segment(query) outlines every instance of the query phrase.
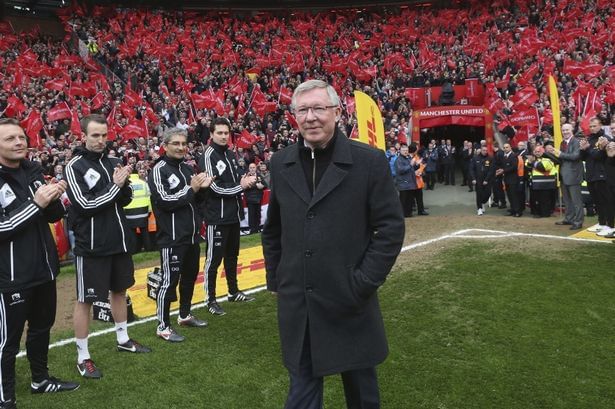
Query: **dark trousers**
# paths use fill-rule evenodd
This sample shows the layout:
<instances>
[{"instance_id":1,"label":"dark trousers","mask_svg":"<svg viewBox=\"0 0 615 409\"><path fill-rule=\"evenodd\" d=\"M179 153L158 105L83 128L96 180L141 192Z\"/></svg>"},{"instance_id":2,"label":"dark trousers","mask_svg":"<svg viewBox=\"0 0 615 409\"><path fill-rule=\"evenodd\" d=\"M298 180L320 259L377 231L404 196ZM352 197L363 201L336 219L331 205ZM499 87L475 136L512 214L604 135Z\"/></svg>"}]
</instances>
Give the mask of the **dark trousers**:
<instances>
[{"instance_id":1,"label":"dark trousers","mask_svg":"<svg viewBox=\"0 0 615 409\"><path fill-rule=\"evenodd\" d=\"M553 211L554 205L552 201L552 190L548 189L549 190L534 190L534 197L536 201L536 215L543 217L549 217Z\"/></svg>"},{"instance_id":2,"label":"dark trousers","mask_svg":"<svg viewBox=\"0 0 615 409\"><path fill-rule=\"evenodd\" d=\"M298 371L289 371L290 381L289 393L284 409L323 409L323 377L314 376L312 370L309 333L307 329ZM374 367L348 371L341 373L347 409L380 409L380 403L379 390L376 371Z\"/></svg>"},{"instance_id":3,"label":"dark trousers","mask_svg":"<svg viewBox=\"0 0 615 409\"><path fill-rule=\"evenodd\" d=\"M426 172L423 177L424 177L425 187L429 190L433 190L436 182L436 172Z\"/></svg>"},{"instance_id":4,"label":"dark trousers","mask_svg":"<svg viewBox=\"0 0 615 409\"><path fill-rule=\"evenodd\" d=\"M402 208L405 217L411 217L412 215L413 204L416 203L418 213L424 212L423 195L422 189L415 189L411 190L403 190L399 191L399 195Z\"/></svg>"},{"instance_id":5,"label":"dark trousers","mask_svg":"<svg viewBox=\"0 0 615 409\"><path fill-rule=\"evenodd\" d=\"M488 184L483 186L482 182L478 182L474 187L475 188L476 202L477 209L480 209L488 200L491 194L491 186Z\"/></svg>"},{"instance_id":6,"label":"dark trousers","mask_svg":"<svg viewBox=\"0 0 615 409\"><path fill-rule=\"evenodd\" d=\"M27 320L28 326L26 341L27 356L29 361L33 382L40 382L49 377L47 364L50 330L55 321L56 305L56 281L51 281L34 287L9 293L0 293L0 325L5 328L0 331L0 376L2 381L0 385L0 401L15 400L15 366L16 356L19 351L20 340Z\"/></svg>"},{"instance_id":7,"label":"dark trousers","mask_svg":"<svg viewBox=\"0 0 615 409\"><path fill-rule=\"evenodd\" d=\"M239 251L240 239L240 223L236 223L225 225L207 225L207 258L204 270L205 274L205 286L206 296L208 301L215 301L216 297L216 281L218 268L224 258L224 267L229 293L234 294L238 292L237 277L237 263Z\"/></svg>"},{"instance_id":8,"label":"dark trousers","mask_svg":"<svg viewBox=\"0 0 615 409\"><path fill-rule=\"evenodd\" d=\"M157 297L157 316L161 327L165 328L170 325L170 308L171 302L177 299L176 292L176 288L179 282L180 316L187 317L190 313L195 282L199 271L200 247L198 243L186 245L168 248L161 248L161 261L162 281L160 285Z\"/></svg>"},{"instance_id":9,"label":"dark trousers","mask_svg":"<svg viewBox=\"0 0 615 409\"><path fill-rule=\"evenodd\" d=\"M503 178L501 177L496 177L495 181L492 187L493 191L493 199L496 204L504 205L506 204L506 200L505 195L503 188Z\"/></svg>"},{"instance_id":10,"label":"dark trousers","mask_svg":"<svg viewBox=\"0 0 615 409\"><path fill-rule=\"evenodd\" d=\"M261 203L248 203L248 218L250 233L256 233L260 230L261 214Z\"/></svg>"},{"instance_id":11,"label":"dark trousers","mask_svg":"<svg viewBox=\"0 0 615 409\"><path fill-rule=\"evenodd\" d=\"M449 185L455 185L455 164L454 162L452 163L446 163L443 165L444 169L444 174L445 184Z\"/></svg>"},{"instance_id":12,"label":"dark trousers","mask_svg":"<svg viewBox=\"0 0 615 409\"><path fill-rule=\"evenodd\" d=\"M506 194L510 205L510 209L513 214L520 214L521 212L519 207L518 190L518 182L510 185L506 185Z\"/></svg>"},{"instance_id":13,"label":"dark trousers","mask_svg":"<svg viewBox=\"0 0 615 409\"><path fill-rule=\"evenodd\" d=\"M606 225L610 227L614 227L615 211L614 207L615 205L615 199L607 182L601 179L600 181L588 182L588 186L591 197L595 205L598 215L599 225Z\"/></svg>"},{"instance_id":14,"label":"dark trousers","mask_svg":"<svg viewBox=\"0 0 615 409\"><path fill-rule=\"evenodd\" d=\"M526 184L525 180L521 180L519 183L518 188L518 194L519 212L522 213L526 208Z\"/></svg>"}]
</instances>

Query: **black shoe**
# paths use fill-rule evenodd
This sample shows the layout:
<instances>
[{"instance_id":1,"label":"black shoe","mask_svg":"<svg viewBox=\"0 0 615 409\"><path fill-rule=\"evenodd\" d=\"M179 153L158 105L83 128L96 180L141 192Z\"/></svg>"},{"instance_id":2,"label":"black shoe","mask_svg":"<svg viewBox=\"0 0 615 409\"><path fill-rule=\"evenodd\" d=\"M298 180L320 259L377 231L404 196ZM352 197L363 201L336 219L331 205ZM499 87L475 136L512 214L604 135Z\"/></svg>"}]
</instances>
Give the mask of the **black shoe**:
<instances>
[{"instance_id":1,"label":"black shoe","mask_svg":"<svg viewBox=\"0 0 615 409\"><path fill-rule=\"evenodd\" d=\"M226 313L219 305L216 301L211 301L213 302L208 302L208 303L207 307L209 312L214 315L218 315L221 316L226 314Z\"/></svg>"},{"instance_id":2,"label":"black shoe","mask_svg":"<svg viewBox=\"0 0 615 409\"><path fill-rule=\"evenodd\" d=\"M63 381L54 377L50 377L38 383L32 382L31 385L31 394L51 393L68 391L72 391L78 389L80 385L78 383Z\"/></svg>"},{"instance_id":3,"label":"black shoe","mask_svg":"<svg viewBox=\"0 0 615 409\"><path fill-rule=\"evenodd\" d=\"M473 192L474 190L473 189L469 189L468 192Z\"/></svg>"},{"instance_id":4,"label":"black shoe","mask_svg":"<svg viewBox=\"0 0 615 409\"><path fill-rule=\"evenodd\" d=\"M583 224L574 224L568 229L571 230L579 230L583 228L582 225Z\"/></svg>"},{"instance_id":5,"label":"black shoe","mask_svg":"<svg viewBox=\"0 0 615 409\"><path fill-rule=\"evenodd\" d=\"M151 352L151 349L147 347L142 345L135 341L131 339L128 339L130 340L123 344L117 344L117 350L121 352L142 353L147 353Z\"/></svg>"},{"instance_id":6,"label":"black shoe","mask_svg":"<svg viewBox=\"0 0 615 409\"><path fill-rule=\"evenodd\" d=\"M501 204L497 207L500 209L506 209L506 204Z\"/></svg>"},{"instance_id":7,"label":"black shoe","mask_svg":"<svg viewBox=\"0 0 615 409\"><path fill-rule=\"evenodd\" d=\"M255 300L255 298L246 294L241 291L236 292L238 293L228 295L228 301L231 302L250 302Z\"/></svg>"},{"instance_id":8,"label":"black shoe","mask_svg":"<svg viewBox=\"0 0 615 409\"><path fill-rule=\"evenodd\" d=\"M17 409L16 403L14 399L8 399L10 400L0 402L0 409Z\"/></svg>"},{"instance_id":9,"label":"black shoe","mask_svg":"<svg viewBox=\"0 0 615 409\"><path fill-rule=\"evenodd\" d=\"M418 215L422 216L426 216L430 214L429 213L424 211L423 212L419 212Z\"/></svg>"},{"instance_id":10,"label":"black shoe","mask_svg":"<svg viewBox=\"0 0 615 409\"><path fill-rule=\"evenodd\" d=\"M85 378L94 379L101 379L102 375L101 371L97 369L96 365L94 363L91 359L85 359L81 364L77 364L77 368L81 376Z\"/></svg>"},{"instance_id":11,"label":"black shoe","mask_svg":"<svg viewBox=\"0 0 615 409\"><path fill-rule=\"evenodd\" d=\"M573 223L566 221L559 221L554 223L556 224L554 225L573 225Z\"/></svg>"}]
</instances>

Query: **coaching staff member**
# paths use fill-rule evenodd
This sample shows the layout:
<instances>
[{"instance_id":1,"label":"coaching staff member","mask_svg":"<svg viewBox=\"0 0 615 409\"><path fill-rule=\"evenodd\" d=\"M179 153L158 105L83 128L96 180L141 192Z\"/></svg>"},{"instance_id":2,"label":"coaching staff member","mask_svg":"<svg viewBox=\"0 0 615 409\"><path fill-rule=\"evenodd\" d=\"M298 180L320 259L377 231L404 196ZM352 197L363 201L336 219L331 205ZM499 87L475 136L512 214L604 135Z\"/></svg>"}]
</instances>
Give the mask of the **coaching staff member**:
<instances>
[{"instance_id":1,"label":"coaching staff member","mask_svg":"<svg viewBox=\"0 0 615 409\"><path fill-rule=\"evenodd\" d=\"M224 315L225 312L216 301L216 284L217 270L223 259L229 294L227 299L231 302L243 302L254 301L253 297L245 294L238 289L237 278L237 263L240 241L240 221L245 217L241 200L241 193L256 184L256 176L252 175L239 176L236 159L233 153L227 149L232 124L225 118L219 117L212 121L210 128L210 144L206 148L199 162L199 168L209 175L215 177L208 192L208 197L203 212L207 228L207 256L204 270L205 280L206 303L210 313L216 315Z\"/></svg>"},{"instance_id":2,"label":"coaching staff member","mask_svg":"<svg viewBox=\"0 0 615 409\"><path fill-rule=\"evenodd\" d=\"M106 118L101 115L93 114L82 118L81 125L85 146L76 148L70 161L65 168L65 178L68 183L68 195L71 202L70 209L75 237L75 255L77 290L77 300L74 312L74 325L78 356L77 368L80 374L87 378L100 378L102 375L91 358L88 347L88 336L91 306L94 301L106 301L111 290L110 300L112 313L115 323L118 350L133 353L150 352L150 350L129 338L127 328L126 290L134 284L134 267L130 251L133 247L135 238L128 227L123 208L132 200L132 191L128 182L132 166L122 166L120 159L108 157L106 148L107 130Z\"/></svg>"},{"instance_id":3,"label":"coaching staff member","mask_svg":"<svg viewBox=\"0 0 615 409\"><path fill-rule=\"evenodd\" d=\"M157 227L157 243L160 247L162 274L162 281L157 298L157 315L159 322L156 333L158 337L171 342L181 342L185 338L174 331L170 323L170 306L172 301L176 299L175 290L179 282L180 313L177 321L179 325L195 327L205 327L208 323L191 315L191 308L194 285L199 271L200 251L199 241L200 223L197 201L204 200L203 193L211 183L211 178L202 173L195 175L193 169L183 161L188 149L187 131L179 128L172 128L165 131L163 138L165 153L153 168L148 180Z\"/></svg>"},{"instance_id":4,"label":"coaching staff member","mask_svg":"<svg viewBox=\"0 0 615 409\"><path fill-rule=\"evenodd\" d=\"M0 408L16 408L15 397L15 362L25 324L28 320L26 347L32 376L31 393L59 392L77 389L79 384L62 381L49 375L47 365L50 330L55 320L56 306L56 277L59 272L59 264L56 248L48 223L60 220L64 213L64 207L58 199L67 187L64 181L46 185L43 175L43 169L37 164L25 159L28 152L26 135L16 119L0 119L0 328Z\"/></svg>"},{"instance_id":5,"label":"coaching staff member","mask_svg":"<svg viewBox=\"0 0 615 409\"><path fill-rule=\"evenodd\" d=\"M321 408L323 403L323 375L341 373L348 408L380 408L379 392L375 367L387 357L388 349L376 291L384 282L400 251L404 236L404 221L400 204L384 153L361 143L349 140L336 126L341 113L339 98L333 88L321 80L311 80L297 86L292 99L292 106L298 122L301 135L298 142L274 154L271 163L271 181L272 189L267 220L262 237L266 267L268 289L277 294L279 327L283 359L290 376L290 388L285 408Z\"/></svg>"}]
</instances>

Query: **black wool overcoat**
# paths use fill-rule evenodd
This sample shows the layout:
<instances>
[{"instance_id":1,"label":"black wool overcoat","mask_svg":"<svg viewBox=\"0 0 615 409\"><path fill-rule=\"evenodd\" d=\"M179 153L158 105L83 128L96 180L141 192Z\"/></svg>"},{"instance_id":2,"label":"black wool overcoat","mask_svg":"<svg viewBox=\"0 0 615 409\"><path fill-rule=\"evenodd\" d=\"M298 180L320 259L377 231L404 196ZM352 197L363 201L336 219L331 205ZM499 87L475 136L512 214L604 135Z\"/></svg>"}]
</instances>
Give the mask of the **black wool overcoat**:
<instances>
[{"instance_id":1,"label":"black wool overcoat","mask_svg":"<svg viewBox=\"0 0 615 409\"><path fill-rule=\"evenodd\" d=\"M271 160L271 193L267 219L262 238L269 290L277 292L279 330L284 363L291 371L298 368L306 328L308 324L314 376L319 376L374 366L382 362L389 353L376 290L383 284L401 249L405 231L404 221L399 200L384 153L338 133L331 161L312 197L300 161L297 143L274 154Z\"/></svg>"}]
</instances>

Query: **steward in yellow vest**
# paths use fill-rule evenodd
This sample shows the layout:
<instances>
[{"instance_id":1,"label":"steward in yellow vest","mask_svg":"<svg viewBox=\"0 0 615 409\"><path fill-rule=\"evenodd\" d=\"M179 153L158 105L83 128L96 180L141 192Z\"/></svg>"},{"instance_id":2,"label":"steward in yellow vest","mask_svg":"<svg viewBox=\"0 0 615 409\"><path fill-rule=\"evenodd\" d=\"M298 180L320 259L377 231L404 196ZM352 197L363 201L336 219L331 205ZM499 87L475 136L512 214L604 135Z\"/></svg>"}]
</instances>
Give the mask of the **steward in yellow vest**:
<instances>
[{"instance_id":1,"label":"steward in yellow vest","mask_svg":"<svg viewBox=\"0 0 615 409\"><path fill-rule=\"evenodd\" d=\"M550 159L544 156L544 148L541 146L536 146L532 155L528 156L528 166L531 170L531 183L536 212L534 218L549 217L553 211L555 206L554 197L554 192L557 188L557 175L556 164Z\"/></svg>"}]
</instances>

